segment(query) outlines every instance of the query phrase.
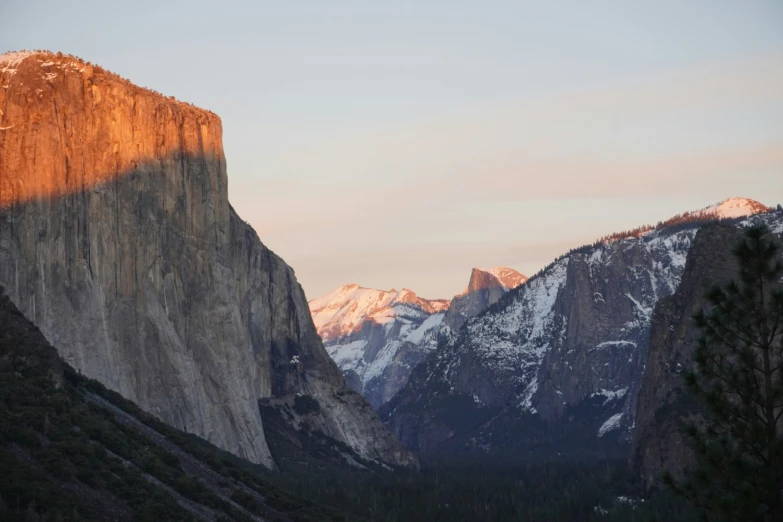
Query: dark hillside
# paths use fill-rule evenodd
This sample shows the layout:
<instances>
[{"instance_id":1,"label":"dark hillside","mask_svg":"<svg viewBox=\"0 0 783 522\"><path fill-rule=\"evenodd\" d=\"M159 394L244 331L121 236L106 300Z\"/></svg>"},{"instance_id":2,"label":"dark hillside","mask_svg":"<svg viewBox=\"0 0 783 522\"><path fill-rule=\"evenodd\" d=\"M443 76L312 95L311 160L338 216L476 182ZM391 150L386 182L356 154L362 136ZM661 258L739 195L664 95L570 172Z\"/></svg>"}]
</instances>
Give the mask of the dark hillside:
<instances>
[{"instance_id":1,"label":"dark hillside","mask_svg":"<svg viewBox=\"0 0 783 522\"><path fill-rule=\"evenodd\" d=\"M336 513L303 500L286 495L259 474L240 468L238 462L205 441L167 426L95 381L83 377L63 362L38 329L21 314L0 289L0 467L0 520L156 520L240 520L318 521L342 519Z\"/></svg>"}]
</instances>

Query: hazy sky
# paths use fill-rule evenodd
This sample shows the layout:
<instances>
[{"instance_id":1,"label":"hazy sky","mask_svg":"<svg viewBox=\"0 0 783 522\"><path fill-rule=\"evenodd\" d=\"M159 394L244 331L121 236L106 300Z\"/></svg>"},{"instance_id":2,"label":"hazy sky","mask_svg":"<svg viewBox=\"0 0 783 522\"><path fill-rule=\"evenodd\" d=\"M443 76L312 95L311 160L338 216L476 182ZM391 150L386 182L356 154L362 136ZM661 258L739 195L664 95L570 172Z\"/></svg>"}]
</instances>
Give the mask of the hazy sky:
<instances>
[{"instance_id":1,"label":"hazy sky","mask_svg":"<svg viewBox=\"0 0 783 522\"><path fill-rule=\"evenodd\" d=\"M310 299L349 281L378 288L407 287L426 297L448 297L464 289L472 266L507 265L530 275L564 251L610 232L652 222L732 196L746 196L772 205L783 201L783 2L746 0L522 2L460 1L162 1L146 2L0 0L0 51L41 48L78 55L143 85L214 111L222 117L231 203L256 229L264 242L293 266Z\"/></svg>"}]
</instances>

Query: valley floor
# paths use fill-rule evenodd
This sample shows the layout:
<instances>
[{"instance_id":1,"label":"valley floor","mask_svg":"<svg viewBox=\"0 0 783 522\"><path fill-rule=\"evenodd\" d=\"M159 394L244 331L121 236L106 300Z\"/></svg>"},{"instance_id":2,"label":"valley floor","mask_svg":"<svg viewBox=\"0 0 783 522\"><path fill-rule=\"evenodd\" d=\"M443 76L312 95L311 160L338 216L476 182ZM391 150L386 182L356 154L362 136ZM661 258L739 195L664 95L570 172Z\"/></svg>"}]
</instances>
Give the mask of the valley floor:
<instances>
[{"instance_id":1,"label":"valley floor","mask_svg":"<svg viewBox=\"0 0 783 522\"><path fill-rule=\"evenodd\" d=\"M452 463L440 462L425 463L419 472L403 471L392 473L348 473L327 477L316 475L279 476L276 480L281 488L345 514L345 521L371 520L375 522L409 521L438 522L471 521L528 521L567 522L578 521L689 522L698 520L697 514L683 501L661 490L643 499L635 488L625 459L587 462L560 462L516 463L497 461Z\"/></svg>"}]
</instances>

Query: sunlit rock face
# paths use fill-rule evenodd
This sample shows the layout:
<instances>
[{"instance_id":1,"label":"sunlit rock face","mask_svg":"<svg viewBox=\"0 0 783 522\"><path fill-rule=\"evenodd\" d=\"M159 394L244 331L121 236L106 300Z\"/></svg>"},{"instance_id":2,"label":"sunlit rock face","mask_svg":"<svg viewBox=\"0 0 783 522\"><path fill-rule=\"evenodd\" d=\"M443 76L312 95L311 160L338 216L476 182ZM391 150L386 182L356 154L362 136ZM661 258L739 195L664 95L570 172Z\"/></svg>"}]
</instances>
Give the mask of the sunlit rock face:
<instances>
[{"instance_id":1,"label":"sunlit rock face","mask_svg":"<svg viewBox=\"0 0 783 522\"><path fill-rule=\"evenodd\" d=\"M229 207L220 118L214 114L136 86L112 74L74 58L46 53L16 53L0 59L0 283L23 313L35 322L65 359L79 371L104 383L170 424L205 437L216 445L254 462L273 466L258 407L258 400L304 393L315 396L321 404L319 429L347 444L364 457L404 466L414 460L381 425L371 410L336 397L347 392L341 373L325 351L313 325L304 294L291 268L261 243L253 230Z\"/></svg>"},{"instance_id":2,"label":"sunlit rock face","mask_svg":"<svg viewBox=\"0 0 783 522\"><path fill-rule=\"evenodd\" d=\"M444 319L445 333L449 334L457 331L465 322L496 302L510 290L519 286L527 281L527 277L512 269L504 267L497 267L487 270L476 268L472 270L468 286L463 292L452 299L447 313Z\"/></svg>"}]
</instances>

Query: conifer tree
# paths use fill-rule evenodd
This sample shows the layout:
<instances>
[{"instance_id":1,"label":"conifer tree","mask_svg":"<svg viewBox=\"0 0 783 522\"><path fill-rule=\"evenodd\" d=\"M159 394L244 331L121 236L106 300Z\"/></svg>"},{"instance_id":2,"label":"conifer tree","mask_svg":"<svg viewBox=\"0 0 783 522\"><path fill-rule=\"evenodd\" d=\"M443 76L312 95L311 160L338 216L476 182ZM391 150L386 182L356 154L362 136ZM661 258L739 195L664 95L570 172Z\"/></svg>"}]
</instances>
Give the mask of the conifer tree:
<instances>
[{"instance_id":1,"label":"conifer tree","mask_svg":"<svg viewBox=\"0 0 783 522\"><path fill-rule=\"evenodd\" d=\"M739 267L739 282L733 281L722 287L715 287L707 293L708 308L694 316L694 324L700 332L694 355L695 370L686 375L686 385L705 406L705 420L690 425L686 431L697 458L697 466L679 483L670 474L664 477L665 482L699 506L708 520L752 521L775 522L783 521L783 344L783 268L779 253L780 248L765 226L755 226L746 230L743 238L733 250Z\"/></svg>"}]
</instances>

